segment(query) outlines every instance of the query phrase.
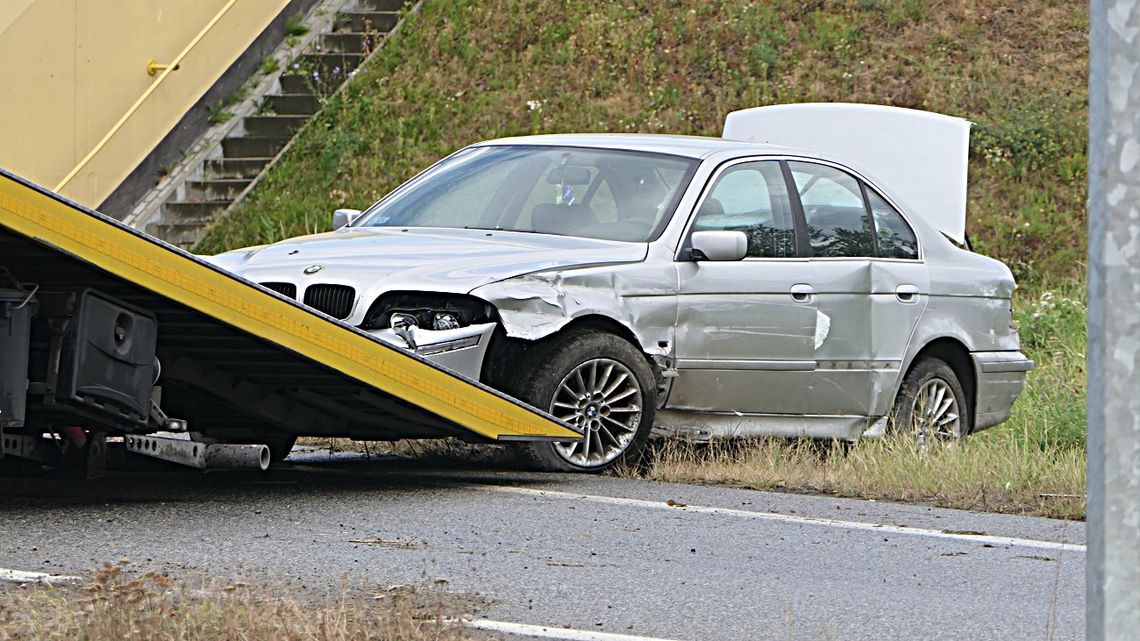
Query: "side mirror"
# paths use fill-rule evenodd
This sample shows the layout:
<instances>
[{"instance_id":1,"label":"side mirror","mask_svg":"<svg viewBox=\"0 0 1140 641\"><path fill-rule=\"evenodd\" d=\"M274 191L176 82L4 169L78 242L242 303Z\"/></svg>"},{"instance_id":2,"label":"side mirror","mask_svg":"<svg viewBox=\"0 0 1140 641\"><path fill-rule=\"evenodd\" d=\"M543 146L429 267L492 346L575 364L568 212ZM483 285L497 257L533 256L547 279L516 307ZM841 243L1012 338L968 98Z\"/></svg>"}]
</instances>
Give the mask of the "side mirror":
<instances>
[{"instance_id":1,"label":"side mirror","mask_svg":"<svg viewBox=\"0 0 1140 641\"><path fill-rule=\"evenodd\" d=\"M333 230L336 230L350 224L360 217L362 212L360 210L350 209L338 209L334 211L332 221Z\"/></svg>"},{"instance_id":2,"label":"side mirror","mask_svg":"<svg viewBox=\"0 0 1140 641\"><path fill-rule=\"evenodd\" d=\"M725 261L737 261L743 259L747 253L747 237L744 232L736 231L696 231L691 234L691 259L696 260Z\"/></svg>"}]
</instances>

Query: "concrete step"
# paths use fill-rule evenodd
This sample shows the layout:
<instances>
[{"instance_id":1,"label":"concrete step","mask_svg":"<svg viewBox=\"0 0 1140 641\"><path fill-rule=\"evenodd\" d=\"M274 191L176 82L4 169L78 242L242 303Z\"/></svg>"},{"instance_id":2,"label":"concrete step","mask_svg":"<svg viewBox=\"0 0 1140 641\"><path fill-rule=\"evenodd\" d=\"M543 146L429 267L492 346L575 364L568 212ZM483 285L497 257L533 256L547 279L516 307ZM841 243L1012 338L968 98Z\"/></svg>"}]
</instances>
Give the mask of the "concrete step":
<instances>
[{"instance_id":1,"label":"concrete step","mask_svg":"<svg viewBox=\"0 0 1140 641\"><path fill-rule=\"evenodd\" d=\"M400 17L400 13L393 11L372 11L354 10L338 12L336 19L336 32L353 32L357 33L368 32L375 32L386 33L394 28Z\"/></svg>"},{"instance_id":2,"label":"concrete step","mask_svg":"<svg viewBox=\"0 0 1140 641\"><path fill-rule=\"evenodd\" d=\"M221 214L231 205L232 200L221 200L194 202L167 202L164 207L165 215L164 219L170 223L189 224L193 223L198 224L209 221Z\"/></svg>"},{"instance_id":3,"label":"concrete step","mask_svg":"<svg viewBox=\"0 0 1140 641\"><path fill-rule=\"evenodd\" d=\"M364 57L360 53L309 53L302 56L302 68L307 70L314 83L332 89L344 82L347 78L348 73L358 67Z\"/></svg>"},{"instance_id":4,"label":"concrete step","mask_svg":"<svg viewBox=\"0 0 1140 641\"><path fill-rule=\"evenodd\" d=\"M341 32L339 33L326 33L321 36L322 51L329 53L341 52L346 53L356 53L361 54L375 50L380 41L384 38L384 34L375 32L365 33Z\"/></svg>"},{"instance_id":5,"label":"concrete step","mask_svg":"<svg viewBox=\"0 0 1140 641\"><path fill-rule=\"evenodd\" d=\"M167 223L152 223L147 225L146 232L167 242L185 249L190 249L204 238L206 233L206 226L201 224Z\"/></svg>"},{"instance_id":6,"label":"concrete step","mask_svg":"<svg viewBox=\"0 0 1140 641\"><path fill-rule=\"evenodd\" d=\"M277 115L302 115L309 116L318 112L320 108L320 101L316 95L308 94L284 94L267 96L269 108Z\"/></svg>"},{"instance_id":7,"label":"concrete step","mask_svg":"<svg viewBox=\"0 0 1140 641\"><path fill-rule=\"evenodd\" d=\"M298 94L313 95L315 92L309 76L298 71L284 74L279 77L282 94Z\"/></svg>"},{"instance_id":8,"label":"concrete step","mask_svg":"<svg viewBox=\"0 0 1140 641\"><path fill-rule=\"evenodd\" d=\"M199 181L187 181L186 186L186 201L193 202L220 200L233 200L251 183L251 179L243 178L220 179Z\"/></svg>"},{"instance_id":9,"label":"concrete step","mask_svg":"<svg viewBox=\"0 0 1140 641\"><path fill-rule=\"evenodd\" d=\"M261 158L242 158L210 159L205 162L204 172L209 180L217 179L240 178L252 179L257 176L270 161L272 157L263 157Z\"/></svg>"},{"instance_id":10,"label":"concrete step","mask_svg":"<svg viewBox=\"0 0 1140 641\"><path fill-rule=\"evenodd\" d=\"M411 1L401 0L357 0L357 6L359 10L374 11L380 11L389 12L398 11L406 4L411 4Z\"/></svg>"},{"instance_id":11,"label":"concrete step","mask_svg":"<svg viewBox=\"0 0 1140 641\"><path fill-rule=\"evenodd\" d=\"M273 158L285 145L290 138L284 137L246 137L226 138L222 140L223 156L227 159Z\"/></svg>"},{"instance_id":12,"label":"concrete step","mask_svg":"<svg viewBox=\"0 0 1140 641\"><path fill-rule=\"evenodd\" d=\"M296 131L302 127L309 117L305 115L279 115L259 115L245 117L243 125L247 136L275 138L282 138L291 137Z\"/></svg>"}]
</instances>

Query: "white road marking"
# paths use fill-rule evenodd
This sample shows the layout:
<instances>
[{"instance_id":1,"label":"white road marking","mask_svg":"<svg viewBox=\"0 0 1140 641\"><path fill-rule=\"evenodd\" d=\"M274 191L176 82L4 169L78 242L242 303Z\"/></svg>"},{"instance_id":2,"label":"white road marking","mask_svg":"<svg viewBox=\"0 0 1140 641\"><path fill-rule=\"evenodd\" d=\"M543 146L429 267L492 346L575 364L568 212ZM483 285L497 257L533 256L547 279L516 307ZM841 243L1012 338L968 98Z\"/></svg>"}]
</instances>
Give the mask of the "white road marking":
<instances>
[{"instance_id":1,"label":"white road marking","mask_svg":"<svg viewBox=\"0 0 1140 641\"><path fill-rule=\"evenodd\" d=\"M478 488L499 492L567 500L582 500L606 504L674 511L679 512L716 515L862 531L867 531L944 539L994 546L1012 546L1046 550L1086 552L1086 546L1078 544L977 534L964 532L927 529L912 527L789 515L775 513L696 505L670 505L666 502L627 498L582 494L511 486L489 485L479 485Z\"/></svg>"},{"instance_id":2,"label":"white road marking","mask_svg":"<svg viewBox=\"0 0 1140 641\"><path fill-rule=\"evenodd\" d=\"M542 626L482 619L475 620L464 620L463 624L469 627L477 629L537 638L555 639L569 641L671 641L660 638L579 630L554 626Z\"/></svg>"},{"instance_id":3,"label":"white road marking","mask_svg":"<svg viewBox=\"0 0 1140 641\"><path fill-rule=\"evenodd\" d=\"M23 583L31 583L36 582L51 585L81 580L79 576L55 575L46 573L25 571L4 568L0 568L0 581Z\"/></svg>"}]
</instances>

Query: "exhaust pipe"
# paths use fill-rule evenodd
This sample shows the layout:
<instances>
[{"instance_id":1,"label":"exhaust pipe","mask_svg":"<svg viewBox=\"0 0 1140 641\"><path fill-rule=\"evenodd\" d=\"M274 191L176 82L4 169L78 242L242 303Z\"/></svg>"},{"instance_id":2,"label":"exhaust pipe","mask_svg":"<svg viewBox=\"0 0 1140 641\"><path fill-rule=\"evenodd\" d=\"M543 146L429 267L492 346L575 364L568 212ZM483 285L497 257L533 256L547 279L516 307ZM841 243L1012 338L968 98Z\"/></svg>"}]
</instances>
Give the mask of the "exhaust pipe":
<instances>
[{"instance_id":1,"label":"exhaust pipe","mask_svg":"<svg viewBox=\"0 0 1140 641\"><path fill-rule=\"evenodd\" d=\"M247 470L256 469L264 471L270 466L270 450L265 444L209 444L197 442L184 438L175 438L156 436L126 435L124 441L127 451L199 469L220 470Z\"/></svg>"}]
</instances>

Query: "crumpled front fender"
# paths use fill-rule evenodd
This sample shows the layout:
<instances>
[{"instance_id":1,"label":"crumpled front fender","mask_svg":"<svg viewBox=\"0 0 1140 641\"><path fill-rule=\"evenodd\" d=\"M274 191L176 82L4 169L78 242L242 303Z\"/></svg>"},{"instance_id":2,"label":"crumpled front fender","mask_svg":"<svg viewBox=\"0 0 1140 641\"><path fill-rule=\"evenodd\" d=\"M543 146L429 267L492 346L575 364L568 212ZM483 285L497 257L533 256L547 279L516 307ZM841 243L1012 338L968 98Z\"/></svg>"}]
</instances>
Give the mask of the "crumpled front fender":
<instances>
[{"instance_id":1,"label":"crumpled front fender","mask_svg":"<svg viewBox=\"0 0 1140 641\"><path fill-rule=\"evenodd\" d=\"M495 305L505 331L509 337L532 341L540 340L558 332L576 319L592 316L601 316L621 324L634 335L645 353L657 356L668 356L672 351L676 298L669 282L663 279L659 282L640 282L635 286L611 269L588 269L569 272L536 273L501 281L474 289L471 294Z\"/></svg>"}]
</instances>

